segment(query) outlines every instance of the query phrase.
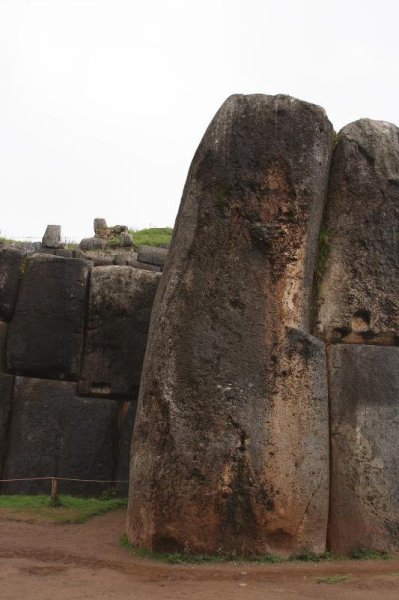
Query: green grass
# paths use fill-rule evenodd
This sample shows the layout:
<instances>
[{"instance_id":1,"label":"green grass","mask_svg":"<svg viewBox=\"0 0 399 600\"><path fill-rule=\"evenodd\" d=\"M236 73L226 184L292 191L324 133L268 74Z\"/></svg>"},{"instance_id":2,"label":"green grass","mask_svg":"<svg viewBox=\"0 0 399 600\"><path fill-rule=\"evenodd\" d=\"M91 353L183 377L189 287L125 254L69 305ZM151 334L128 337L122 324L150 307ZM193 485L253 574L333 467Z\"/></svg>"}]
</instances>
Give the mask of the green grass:
<instances>
[{"instance_id":1,"label":"green grass","mask_svg":"<svg viewBox=\"0 0 399 600\"><path fill-rule=\"evenodd\" d=\"M179 553L168 553L152 552L146 549L133 546L129 541L125 534L120 541L120 545L130 553L136 557L149 559L169 564L207 564L211 563L242 562L252 562L273 564L283 562L283 559L277 556L267 554L258 556L254 555L244 556L239 556L233 553L229 554L201 554Z\"/></svg>"},{"instance_id":2,"label":"green grass","mask_svg":"<svg viewBox=\"0 0 399 600\"><path fill-rule=\"evenodd\" d=\"M350 553L349 558L356 560L393 560L393 555L387 552L383 551L379 551L372 549L361 547L355 549Z\"/></svg>"},{"instance_id":3,"label":"green grass","mask_svg":"<svg viewBox=\"0 0 399 600\"><path fill-rule=\"evenodd\" d=\"M342 556L334 553L330 551L325 551L325 552L318 556L321 561L325 561L342 560L343 558Z\"/></svg>"},{"instance_id":4,"label":"green grass","mask_svg":"<svg viewBox=\"0 0 399 600\"><path fill-rule=\"evenodd\" d=\"M343 583L347 581L351 580L352 577L349 575L333 575L328 577L320 578L318 579L318 583L324 583L332 585Z\"/></svg>"},{"instance_id":5,"label":"green grass","mask_svg":"<svg viewBox=\"0 0 399 600\"><path fill-rule=\"evenodd\" d=\"M163 228L151 228L134 231L135 230L130 230L131 235L132 234L135 246L145 245L152 246L158 246L162 244L169 244L171 240L173 229L169 227Z\"/></svg>"},{"instance_id":6,"label":"green grass","mask_svg":"<svg viewBox=\"0 0 399 600\"><path fill-rule=\"evenodd\" d=\"M322 555L318 555L315 553L311 551L305 551L298 554L292 555L289 560L295 561L308 562L319 562L319 561L324 559Z\"/></svg>"},{"instance_id":7,"label":"green grass","mask_svg":"<svg viewBox=\"0 0 399 600\"><path fill-rule=\"evenodd\" d=\"M232 562L239 563L248 562L262 564L272 564L301 561L304 562L325 562L345 559L346 558L328 551L320 555L314 553L309 551L294 555L286 559L271 554L259 555L238 555L234 553L228 554L218 554L214 555L210 554L172 553L153 552L144 548L137 548L130 543L125 534L120 540L120 545L137 558L143 558L163 562L169 564L187 564L220 563ZM384 560L394 558L387 553L361 549L357 551L356 556L352 554L349 558L359 559L363 560L368 558L376 560L380 558ZM327 583L338 583L341 581L324 581ZM337 579L342 576L336 576Z\"/></svg>"},{"instance_id":8,"label":"green grass","mask_svg":"<svg viewBox=\"0 0 399 600\"><path fill-rule=\"evenodd\" d=\"M300 553L290 556L289 561L313 562L326 562L339 560L343 560L345 558L342 556L334 553L330 551L327 551L321 554L317 554L311 551L304 551Z\"/></svg>"},{"instance_id":9,"label":"green grass","mask_svg":"<svg viewBox=\"0 0 399 600\"><path fill-rule=\"evenodd\" d=\"M349 559L356 560L390 560L394 558L393 555L387 552L359 547L351 552L348 556L339 555L329 551L327 551L322 554L318 555L310 551L303 552L299 554L291 556L288 560L294 561L317 562L325 562Z\"/></svg>"},{"instance_id":10,"label":"green grass","mask_svg":"<svg viewBox=\"0 0 399 600\"><path fill-rule=\"evenodd\" d=\"M2 245L15 244L22 243L24 242L8 238L2 237L0 237L0 244Z\"/></svg>"},{"instance_id":11,"label":"green grass","mask_svg":"<svg viewBox=\"0 0 399 600\"><path fill-rule=\"evenodd\" d=\"M129 231L132 236L136 247L141 245L158 246L170 243L173 231L173 228L169 227L165 227L163 228L150 228L139 230L131 230ZM75 249L79 247L79 244L66 240L65 244L65 248L70 249ZM24 243L13 240L0 237L0 244L21 243ZM115 238L111 238L108 243L111 247L119 244L119 239L116 235Z\"/></svg>"},{"instance_id":12,"label":"green grass","mask_svg":"<svg viewBox=\"0 0 399 600\"><path fill-rule=\"evenodd\" d=\"M51 506L50 497L46 495L12 495L4 495L0 497L0 510L3 515L16 519L30 521L51 521L59 523L82 523L94 516L103 514L109 511L127 507L127 500L119 498L104 499L92 498L81 498L64 495L59 496L59 501L56 507Z\"/></svg>"}]
</instances>

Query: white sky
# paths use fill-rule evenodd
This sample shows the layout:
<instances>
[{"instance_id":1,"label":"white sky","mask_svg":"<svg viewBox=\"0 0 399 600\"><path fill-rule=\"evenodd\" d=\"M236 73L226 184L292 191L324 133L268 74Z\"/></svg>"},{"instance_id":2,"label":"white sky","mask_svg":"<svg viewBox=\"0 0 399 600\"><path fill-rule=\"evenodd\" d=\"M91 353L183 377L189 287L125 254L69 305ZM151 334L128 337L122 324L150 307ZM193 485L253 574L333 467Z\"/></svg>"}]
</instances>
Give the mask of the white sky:
<instances>
[{"instance_id":1,"label":"white sky","mask_svg":"<svg viewBox=\"0 0 399 600\"><path fill-rule=\"evenodd\" d=\"M42 236L47 223L62 224L63 236L69 239L91 236L93 217L104 217L110 225L123 223L135 228L173 225L189 164L208 123L225 98L232 93L285 93L322 105L336 129L353 120L365 116L399 123L399 36L398 29L399 3L395 0L196 0L0 0L0 234L15 237Z\"/></svg>"}]
</instances>

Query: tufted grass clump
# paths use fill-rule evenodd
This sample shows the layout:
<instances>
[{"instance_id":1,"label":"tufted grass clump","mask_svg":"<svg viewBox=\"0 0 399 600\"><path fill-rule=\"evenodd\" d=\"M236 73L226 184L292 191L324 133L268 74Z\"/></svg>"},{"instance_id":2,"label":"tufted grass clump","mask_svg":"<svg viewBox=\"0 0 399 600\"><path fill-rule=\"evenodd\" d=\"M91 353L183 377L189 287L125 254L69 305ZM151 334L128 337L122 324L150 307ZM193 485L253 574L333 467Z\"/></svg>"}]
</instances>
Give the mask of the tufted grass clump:
<instances>
[{"instance_id":1,"label":"tufted grass clump","mask_svg":"<svg viewBox=\"0 0 399 600\"><path fill-rule=\"evenodd\" d=\"M394 556L388 552L384 551L374 550L376 549L366 548L361 546L356 548L350 553L349 557L354 560L391 560Z\"/></svg>"},{"instance_id":2,"label":"tufted grass clump","mask_svg":"<svg viewBox=\"0 0 399 600\"><path fill-rule=\"evenodd\" d=\"M318 583L323 583L327 584L332 585L340 584L351 580L353 576L349 575L331 575L333 576L329 576L322 578L317 579Z\"/></svg>"}]
</instances>

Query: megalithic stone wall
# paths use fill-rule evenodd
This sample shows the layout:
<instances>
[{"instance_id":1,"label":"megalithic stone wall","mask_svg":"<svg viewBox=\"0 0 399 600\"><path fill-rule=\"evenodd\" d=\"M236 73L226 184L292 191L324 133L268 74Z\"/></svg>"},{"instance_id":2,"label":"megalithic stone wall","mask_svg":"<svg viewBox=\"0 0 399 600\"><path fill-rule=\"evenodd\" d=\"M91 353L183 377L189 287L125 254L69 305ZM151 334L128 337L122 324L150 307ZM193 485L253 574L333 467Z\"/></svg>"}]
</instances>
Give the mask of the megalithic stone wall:
<instances>
[{"instance_id":1,"label":"megalithic stone wall","mask_svg":"<svg viewBox=\"0 0 399 600\"><path fill-rule=\"evenodd\" d=\"M132 543L156 550L227 551L290 554L306 549L321 553L325 548L328 507L328 402L324 345L310 334L312 284L320 223L325 200L333 138L333 130L322 108L284 96L230 96L216 115L197 150L188 176L165 269L154 306L139 399L139 413L134 436L127 532Z\"/></svg>"},{"instance_id":2,"label":"megalithic stone wall","mask_svg":"<svg viewBox=\"0 0 399 600\"><path fill-rule=\"evenodd\" d=\"M0 258L0 479L39 477L60 477L105 480L128 480L131 435L135 416L140 372L145 350L152 303L161 275L126 266L93 267L91 262L77 258L40 254L28 256L16 251L2 250ZM1 493L44 493L49 491L49 481L26 482L3 483ZM107 489L109 484L61 482L60 492L91 496ZM127 495L127 485L120 484L117 489L120 494Z\"/></svg>"},{"instance_id":3,"label":"megalithic stone wall","mask_svg":"<svg viewBox=\"0 0 399 600\"><path fill-rule=\"evenodd\" d=\"M399 437L398 432L399 412L398 365L399 322L399 129L394 125L384 122L362 119L343 128L333 155L327 209L322 233L324 270L319 287L316 333L329 342L328 353L330 392L331 446L331 494L329 544L333 551L345 553L360 547L391 551L399 549Z\"/></svg>"},{"instance_id":4,"label":"megalithic stone wall","mask_svg":"<svg viewBox=\"0 0 399 600\"><path fill-rule=\"evenodd\" d=\"M12 479L18 475L28 477L42 477L48 475L86 479L112 480L114 476L114 465L115 459L113 445L118 406L117 401L94 398L79 398L76 394L76 384L70 382L54 381L16 377L12 402L12 417L9 433L8 452L3 473L3 479ZM62 491L66 493L95 494L105 490L101 484L77 483L62 483ZM24 482L24 492L29 493L48 491L48 482ZM20 493L20 482L4 483L2 489L3 493Z\"/></svg>"},{"instance_id":5,"label":"megalithic stone wall","mask_svg":"<svg viewBox=\"0 0 399 600\"><path fill-rule=\"evenodd\" d=\"M96 263L115 261L113 266L95 268L77 251L43 248L40 257L13 250L0 250L0 478L47 476L108 479L127 478L131 434L136 415L137 395L153 299L159 283L143 373L133 451L127 533L135 544L157 550L291 554L328 549L341 553L362 549L399 550L398 408L399 314L399 130L392 124L364 119L346 126L335 139L332 162L333 130L321 108L286 96L231 96L220 109L200 144L189 173L164 274L146 272L132 267L160 270L167 251L140 248L139 260L107 256L95 259ZM3 484L0 492L48 492L48 483ZM61 492L90 495L101 491L102 485L62 483Z\"/></svg>"}]
</instances>

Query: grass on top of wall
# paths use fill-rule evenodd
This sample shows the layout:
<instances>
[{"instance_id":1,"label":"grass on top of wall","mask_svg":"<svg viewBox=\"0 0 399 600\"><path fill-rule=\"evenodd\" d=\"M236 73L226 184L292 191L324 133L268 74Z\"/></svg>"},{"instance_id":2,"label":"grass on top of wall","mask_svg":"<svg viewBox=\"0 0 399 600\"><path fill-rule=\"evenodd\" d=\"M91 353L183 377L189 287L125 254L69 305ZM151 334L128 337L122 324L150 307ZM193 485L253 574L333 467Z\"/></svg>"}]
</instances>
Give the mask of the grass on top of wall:
<instances>
[{"instance_id":1,"label":"grass on top of wall","mask_svg":"<svg viewBox=\"0 0 399 600\"><path fill-rule=\"evenodd\" d=\"M66 495L60 495L59 500L56 506L52 506L49 495L0 495L0 515L9 519L31 522L38 522L49 521L59 523L82 523L95 516L111 511L127 507L127 498L111 498L107 499L95 498L83 498Z\"/></svg>"},{"instance_id":2,"label":"grass on top of wall","mask_svg":"<svg viewBox=\"0 0 399 600\"><path fill-rule=\"evenodd\" d=\"M19 240L15 240L10 238L1 237L0 235L0 246L5 246L13 244L23 244L24 242Z\"/></svg>"},{"instance_id":3,"label":"grass on top of wall","mask_svg":"<svg viewBox=\"0 0 399 600\"><path fill-rule=\"evenodd\" d=\"M169 227L163 228L151 228L139 230L130 230L131 235L132 234L135 246L145 245L152 246L159 246L163 244L169 244L171 240L173 229Z\"/></svg>"}]
</instances>

